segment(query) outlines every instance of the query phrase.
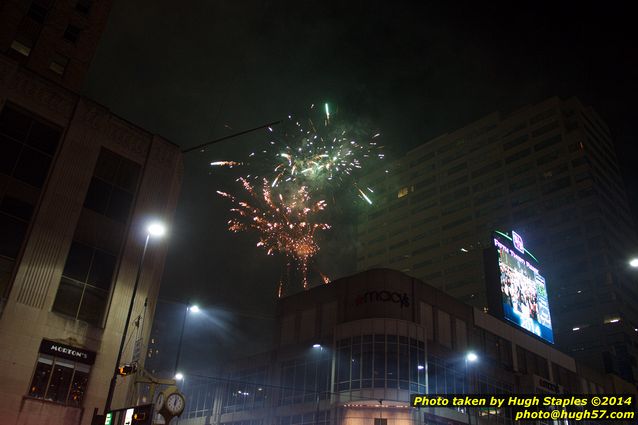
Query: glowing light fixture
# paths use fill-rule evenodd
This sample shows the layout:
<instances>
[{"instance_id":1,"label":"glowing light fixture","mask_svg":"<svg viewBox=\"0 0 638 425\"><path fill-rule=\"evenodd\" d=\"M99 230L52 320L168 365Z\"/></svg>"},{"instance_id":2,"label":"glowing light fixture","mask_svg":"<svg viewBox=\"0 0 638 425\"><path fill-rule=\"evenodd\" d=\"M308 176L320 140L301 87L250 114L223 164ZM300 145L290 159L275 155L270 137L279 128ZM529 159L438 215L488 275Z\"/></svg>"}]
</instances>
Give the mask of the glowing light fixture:
<instances>
[{"instance_id":1,"label":"glowing light fixture","mask_svg":"<svg viewBox=\"0 0 638 425\"><path fill-rule=\"evenodd\" d=\"M162 223L158 222L151 222L147 228L147 230L148 234L155 237L159 237L164 236L166 232L166 228Z\"/></svg>"}]
</instances>

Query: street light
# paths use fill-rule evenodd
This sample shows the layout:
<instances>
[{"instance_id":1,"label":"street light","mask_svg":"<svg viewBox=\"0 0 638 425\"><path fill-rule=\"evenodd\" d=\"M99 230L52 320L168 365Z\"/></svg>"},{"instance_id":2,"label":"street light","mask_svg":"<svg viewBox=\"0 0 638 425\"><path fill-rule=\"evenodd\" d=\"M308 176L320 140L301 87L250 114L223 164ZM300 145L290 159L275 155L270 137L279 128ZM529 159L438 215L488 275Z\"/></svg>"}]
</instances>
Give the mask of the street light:
<instances>
[{"instance_id":1,"label":"street light","mask_svg":"<svg viewBox=\"0 0 638 425\"><path fill-rule=\"evenodd\" d=\"M317 425L319 420L320 405L320 401L323 394L328 398L330 391L329 385L330 375L326 369L325 374L325 390L320 391L321 384L319 379L322 373L322 368L327 354L329 354L328 347L324 350L324 346L321 344L317 342L312 344L311 355L316 359L317 377L317 389L315 393L316 397L316 405L314 421L314 425Z\"/></svg>"},{"instance_id":2,"label":"street light","mask_svg":"<svg viewBox=\"0 0 638 425\"><path fill-rule=\"evenodd\" d=\"M201 310L197 305L188 305L185 310L179 340L177 353L174 370L174 379L179 380L183 379L183 374L179 373L178 370L179 363L181 352L183 338L187 317L189 312L194 314L198 314Z\"/></svg>"},{"instance_id":3,"label":"street light","mask_svg":"<svg viewBox=\"0 0 638 425\"><path fill-rule=\"evenodd\" d=\"M472 351L468 351L465 356L465 367L466 381L468 385L467 393L471 395L471 382L470 378L468 365L471 363L475 363L478 359L478 355ZM470 412L468 407L466 405L465 409L467 414L468 424L469 425L471 424L471 417Z\"/></svg>"},{"instance_id":4,"label":"street light","mask_svg":"<svg viewBox=\"0 0 638 425\"><path fill-rule=\"evenodd\" d=\"M146 229L146 237L142 253L138 265L133 290L125 323L118 353L112 378L110 382L109 390L107 396L103 413L106 415L109 410L110 410L116 384L119 368L129 326L136 294L140 279L144 261L150 237L160 237L164 235L166 231L165 226L161 223L156 221L149 224Z\"/></svg>"},{"instance_id":5,"label":"street light","mask_svg":"<svg viewBox=\"0 0 638 425\"><path fill-rule=\"evenodd\" d=\"M165 236L166 230L165 226L162 223L158 222L152 222L147 228L147 233L151 235L157 237Z\"/></svg>"},{"instance_id":6,"label":"street light","mask_svg":"<svg viewBox=\"0 0 638 425\"><path fill-rule=\"evenodd\" d=\"M638 258L634 258L630 260L629 265L634 268L638 268Z\"/></svg>"}]
</instances>

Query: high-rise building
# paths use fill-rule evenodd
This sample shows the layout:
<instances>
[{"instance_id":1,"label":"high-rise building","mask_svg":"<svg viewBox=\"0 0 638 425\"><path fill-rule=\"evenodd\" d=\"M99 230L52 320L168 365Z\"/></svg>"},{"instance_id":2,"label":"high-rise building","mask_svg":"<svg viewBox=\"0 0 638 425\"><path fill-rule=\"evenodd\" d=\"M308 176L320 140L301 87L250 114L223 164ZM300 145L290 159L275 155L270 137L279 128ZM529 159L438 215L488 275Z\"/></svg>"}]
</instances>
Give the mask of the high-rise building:
<instances>
[{"instance_id":1,"label":"high-rise building","mask_svg":"<svg viewBox=\"0 0 638 425\"><path fill-rule=\"evenodd\" d=\"M146 237L145 226L151 218L170 221L176 206L182 165L179 147L124 120L97 103L75 93L85 75L107 15L111 1L8 1L0 3L0 371L0 424L90 424L95 409L102 411L114 370L138 269L141 273L122 362L144 361L166 252L166 241L150 240L143 265L140 261ZM122 408L132 383L131 377L118 380L113 406Z\"/></svg>"},{"instance_id":2,"label":"high-rise building","mask_svg":"<svg viewBox=\"0 0 638 425\"><path fill-rule=\"evenodd\" d=\"M384 266L403 271L477 307L487 307L483 250L490 245L493 231L515 231L526 240L526 246L538 259L546 278L557 344L571 355L631 380L636 378L636 348L638 344L638 291L626 261L636 248L636 236L609 129L591 107L586 107L577 99L550 99L507 115L493 113L467 126L436 138L410 151L388 170L377 170L367 176L366 183L375 189L377 206L360 217L358 231L360 244L357 256L358 270Z\"/></svg>"}]
</instances>

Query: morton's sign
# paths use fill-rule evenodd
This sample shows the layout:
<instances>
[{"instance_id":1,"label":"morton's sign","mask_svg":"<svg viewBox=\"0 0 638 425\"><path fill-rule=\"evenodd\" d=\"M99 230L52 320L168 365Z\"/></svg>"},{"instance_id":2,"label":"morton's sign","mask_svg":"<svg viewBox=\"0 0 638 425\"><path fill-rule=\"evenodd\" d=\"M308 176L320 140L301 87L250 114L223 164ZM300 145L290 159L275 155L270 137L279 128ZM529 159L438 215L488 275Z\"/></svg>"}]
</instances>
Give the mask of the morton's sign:
<instances>
[{"instance_id":1,"label":"morton's sign","mask_svg":"<svg viewBox=\"0 0 638 425\"><path fill-rule=\"evenodd\" d=\"M47 354L83 363L88 364L93 364L95 361L96 353L85 349L70 346L46 339L43 339L40 345L40 353Z\"/></svg>"}]
</instances>

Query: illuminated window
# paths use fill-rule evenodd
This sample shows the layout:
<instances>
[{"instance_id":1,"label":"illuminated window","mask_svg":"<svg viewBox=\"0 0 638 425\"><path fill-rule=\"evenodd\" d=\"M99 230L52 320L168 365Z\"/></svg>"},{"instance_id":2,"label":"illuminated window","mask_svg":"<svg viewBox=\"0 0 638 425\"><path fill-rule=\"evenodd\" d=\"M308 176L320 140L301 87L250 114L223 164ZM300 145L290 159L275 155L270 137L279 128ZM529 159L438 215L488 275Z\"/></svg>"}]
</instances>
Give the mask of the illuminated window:
<instances>
[{"instance_id":1,"label":"illuminated window","mask_svg":"<svg viewBox=\"0 0 638 425\"><path fill-rule=\"evenodd\" d=\"M37 363L28 392L28 396L74 407L81 407L85 393L91 367L95 358L95 353L81 349L64 345L51 341L43 340L41 344Z\"/></svg>"},{"instance_id":2,"label":"illuminated window","mask_svg":"<svg viewBox=\"0 0 638 425\"><path fill-rule=\"evenodd\" d=\"M49 66L49 69L59 75L63 75L66 68L69 62L68 58L58 53L55 53L51 62Z\"/></svg>"},{"instance_id":3,"label":"illuminated window","mask_svg":"<svg viewBox=\"0 0 638 425\"><path fill-rule=\"evenodd\" d=\"M402 187L398 192L397 198L401 198L405 196L409 193L409 188L407 187Z\"/></svg>"},{"instance_id":4,"label":"illuminated window","mask_svg":"<svg viewBox=\"0 0 638 425\"><path fill-rule=\"evenodd\" d=\"M26 57L28 57L31 51L32 47L32 43L29 42L25 40L20 41L18 40L14 40L11 45L11 49Z\"/></svg>"},{"instance_id":5,"label":"illuminated window","mask_svg":"<svg viewBox=\"0 0 638 425\"><path fill-rule=\"evenodd\" d=\"M621 321L621 318L617 315L613 315L611 316L606 316L604 320L604 324L610 324L617 323Z\"/></svg>"}]
</instances>

